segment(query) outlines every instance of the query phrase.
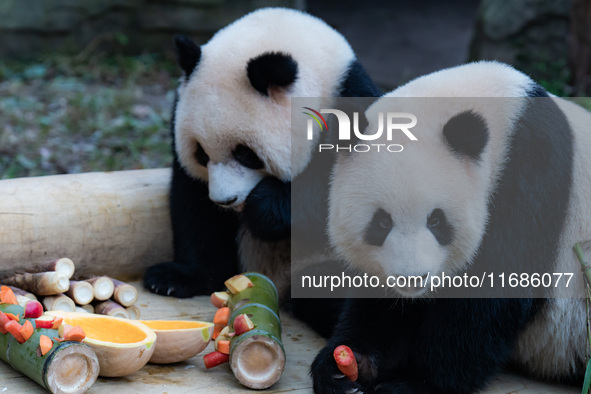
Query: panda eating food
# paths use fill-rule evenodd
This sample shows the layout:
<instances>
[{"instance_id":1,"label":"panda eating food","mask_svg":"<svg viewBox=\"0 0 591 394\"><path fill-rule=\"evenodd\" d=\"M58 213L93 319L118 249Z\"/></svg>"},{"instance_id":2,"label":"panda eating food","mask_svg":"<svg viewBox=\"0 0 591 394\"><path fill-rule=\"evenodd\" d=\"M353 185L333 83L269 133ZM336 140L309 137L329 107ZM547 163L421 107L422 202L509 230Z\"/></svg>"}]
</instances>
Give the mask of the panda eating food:
<instances>
[{"instance_id":1,"label":"panda eating food","mask_svg":"<svg viewBox=\"0 0 591 394\"><path fill-rule=\"evenodd\" d=\"M150 267L143 278L146 288L158 294L185 297L221 290L225 280L241 271L257 271L267 275L274 281L282 295L288 294L290 270L291 181L306 170L308 163L315 159L311 144L291 144L291 97L318 97L318 106L331 106L331 96L378 96L378 90L360 65L347 41L339 33L317 18L299 11L279 8L266 8L252 12L219 31L203 47L180 35L175 38L178 61L184 73L177 91L172 120L173 149L174 155L170 200L175 260ZM323 217L311 214L310 219L324 225ZM328 180L331 162L324 169Z\"/></svg>"},{"instance_id":2,"label":"panda eating food","mask_svg":"<svg viewBox=\"0 0 591 394\"><path fill-rule=\"evenodd\" d=\"M408 287L393 289L400 298L348 299L332 337L316 358L312 367L315 393L341 393L357 389L364 392L397 393L470 393L480 390L500 368L512 364L531 376L582 384L587 347L584 281L572 247L580 242L589 254L591 225L591 114L573 103L552 97L525 75L502 63L478 62L436 72L416 79L386 95L367 110L368 130L376 130L378 114L392 111L392 99L418 118L412 131L418 141L403 141L403 152L372 154L354 152L340 155L334 168L330 191L328 232L332 246L352 267L384 277L436 275L441 273L460 274L492 266L496 274L515 272L526 266L533 272L574 273L569 289L548 287L545 298L439 298L430 296L424 288ZM359 378L355 383L340 376L333 358L333 350L344 343L355 352L359 365Z\"/></svg>"}]
</instances>

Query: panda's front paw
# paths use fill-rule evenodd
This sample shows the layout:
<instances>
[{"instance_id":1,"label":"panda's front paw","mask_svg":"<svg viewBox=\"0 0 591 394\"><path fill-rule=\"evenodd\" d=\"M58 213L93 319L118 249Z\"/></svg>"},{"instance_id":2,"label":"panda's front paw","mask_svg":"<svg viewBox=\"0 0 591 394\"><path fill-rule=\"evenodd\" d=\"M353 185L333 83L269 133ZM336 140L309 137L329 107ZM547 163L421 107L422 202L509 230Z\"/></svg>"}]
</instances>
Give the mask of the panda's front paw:
<instances>
[{"instance_id":1,"label":"panda's front paw","mask_svg":"<svg viewBox=\"0 0 591 394\"><path fill-rule=\"evenodd\" d=\"M172 296L180 298L186 298L201 294L210 294L212 291L196 281L196 276L188 266L184 264L173 262L165 262L150 267L146 272L144 278L144 287L154 293L161 295Z\"/></svg>"},{"instance_id":2,"label":"panda's front paw","mask_svg":"<svg viewBox=\"0 0 591 394\"><path fill-rule=\"evenodd\" d=\"M245 201L245 206L243 212L244 219L249 230L257 238L269 241L276 241L290 237L291 223L291 184L283 182L276 178L272 177L267 177L258 183L257 185L251 192Z\"/></svg>"},{"instance_id":3,"label":"panda's front paw","mask_svg":"<svg viewBox=\"0 0 591 394\"><path fill-rule=\"evenodd\" d=\"M334 347L330 345L326 345L319 353L312 364L311 371L313 382L314 393L319 394L340 394L347 393L362 392L362 388L359 383L351 381L340 372L337 366L333 356Z\"/></svg>"}]
</instances>

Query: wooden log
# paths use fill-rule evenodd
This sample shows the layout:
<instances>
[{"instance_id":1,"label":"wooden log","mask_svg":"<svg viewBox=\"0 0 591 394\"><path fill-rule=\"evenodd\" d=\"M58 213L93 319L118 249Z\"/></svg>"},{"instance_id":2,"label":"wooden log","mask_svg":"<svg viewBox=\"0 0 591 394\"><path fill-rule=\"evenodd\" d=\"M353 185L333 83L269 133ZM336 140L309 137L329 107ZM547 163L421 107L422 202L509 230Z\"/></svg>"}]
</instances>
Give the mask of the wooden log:
<instances>
[{"instance_id":1,"label":"wooden log","mask_svg":"<svg viewBox=\"0 0 591 394\"><path fill-rule=\"evenodd\" d=\"M26 267L26 272L34 273L54 271L55 272L59 272L70 278L73 276L75 270L75 266L72 260L66 257L47 262L31 267Z\"/></svg>"},{"instance_id":2,"label":"wooden log","mask_svg":"<svg viewBox=\"0 0 591 394\"><path fill-rule=\"evenodd\" d=\"M114 284L111 278L104 276L96 277L84 280L93 286L94 295L94 299L98 301L104 301L109 299L113 295L114 289Z\"/></svg>"},{"instance_id":3,"label":"wooden log","mask_svg":"<svg viewBox=\"0 0 591 394\"><path fill-rule=\"evenodd\" d=\"M38 351L41 335L45 335L50 338L58 337L58 331L50 329L35 329L32 336L25 342L21 344L9 333L0 335L0 358L14 368L27 376L51 393L85 393L97 379L99 372L99 364L95 352L86 345L81 343L68 341L54 344L51 350L42 357ZM16 305L0 304L0 310L12 313L17 312L22 316L22 310L16 311Z\"/></svg>"},{"instance_id":4,"label":"wooden log","mask_svg":"<svg viewBox=\"0 0 591 394\"><path fill-rule=\"evenodd\" d=\"M78 305L84 305L88 304L93 301L94 297L94 289L93 285L85 281L70 281L70 287L66 294L69 297Z\"/></svg>"},{"instance_id":5,"label":"wooden log","mask_svg":"<svg viewBox=\"0 0 591 394\"><path fill-rule=\"evenodd\" d=\"M168 207L168 191L170 179L170 169L128 171L78 174L4 180L0 181L0 193L3 197L0 212L0 238L2 242L2 253L0 257L0 278L17 270L34 266L40 261L63 256L67 256L76 262L76 273L79 278L105 273L123 280L140 278L148 267L156 263L172 260L172 238Z\"/></svg>"},{"instance_id":6,"label":"wooden log","mask_svg":"<svg viewBox=\"0 0 591 394\"><path fill-rule=\"evenodd\" d=\"M2 282L9 285L17 287L40 296L54 295L62 293L69 289L69 280L67 276L58 272L43 272L41 273L16 273L12 276L7 277L2 279Z\"/></svg>"}]
</instances>

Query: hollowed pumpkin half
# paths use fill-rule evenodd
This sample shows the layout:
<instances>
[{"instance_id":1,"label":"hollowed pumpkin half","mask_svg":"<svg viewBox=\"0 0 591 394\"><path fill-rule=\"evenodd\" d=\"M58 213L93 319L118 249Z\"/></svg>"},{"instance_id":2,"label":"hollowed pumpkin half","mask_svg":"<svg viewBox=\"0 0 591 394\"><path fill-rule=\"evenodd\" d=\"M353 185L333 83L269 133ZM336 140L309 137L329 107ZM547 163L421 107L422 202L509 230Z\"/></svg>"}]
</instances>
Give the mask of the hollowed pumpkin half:
<instances>
[{"instance_id":1,"label":"hollowed pumpkin half","mask_svg":"<svg viewBox=\"0 0 591 394\"><path fill-rule=\"evenodd\" d=\"M156 335L154 331L140 322L106 315L72 312L52 311L45 313L54 316L59 316L64 319L64 323L74 326L80 326L84 331L87 337L82 341L96 352L100 367L99 376L112 377L124 376L137 371L147 363L155 350Z\"/></svg>"},{"instance_id":2,"label":"hollowed pumpkin half","mask_svg":"<svg viewBox=\"0 0 591 394\"><path fill-rule=\"evenodd\" d=\"M213 334L214 324L209 322L176 320L143 320L142 323L154 330L158 338L155 351L149 361L153 363L164 364L179 362L193 357L205 349Z\"/></svg>"}]
</instances>

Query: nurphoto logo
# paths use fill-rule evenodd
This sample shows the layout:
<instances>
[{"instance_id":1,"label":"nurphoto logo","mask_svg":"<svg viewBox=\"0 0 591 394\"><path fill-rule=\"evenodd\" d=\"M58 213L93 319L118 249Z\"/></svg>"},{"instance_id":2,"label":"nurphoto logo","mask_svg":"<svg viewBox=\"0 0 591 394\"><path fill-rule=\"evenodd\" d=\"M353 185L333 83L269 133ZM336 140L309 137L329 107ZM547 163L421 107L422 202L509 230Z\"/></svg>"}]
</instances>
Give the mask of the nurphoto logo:
<instances>
[{"instance_id":1,"label":"nurphoto logo","mask_svg":"<svg viewBox=\"0 0 591 394\"><path fill-rule=\"evenodd\" d=\"M359 112L353 112L353 122L351 122L348 114L343 111L336 109L321 109L317 111L309 107L302 107L311 112L302 112L312 118L307 121L307 140L314 140L313 120L319 125L321 133L325 128L328 133L328 124L322 114L334 114L338 123L338 141L351 141L353 131L355 139L359 141L375 141L382 138L385 130L386 136L386 140L390 143L396 135L404 134L410 141L418 141L417 137L409 130L417 125L417 119L415 115L409 113L397 112L378 113L378 130L374 133L369 133L368 129L366 133L359 129ZM343 144L320 143L319 146L319 152L330 150L354 152L384 151L393 152L402 152L404 147L400 144L371 143Z\"/></svg>"}]
</instances>

